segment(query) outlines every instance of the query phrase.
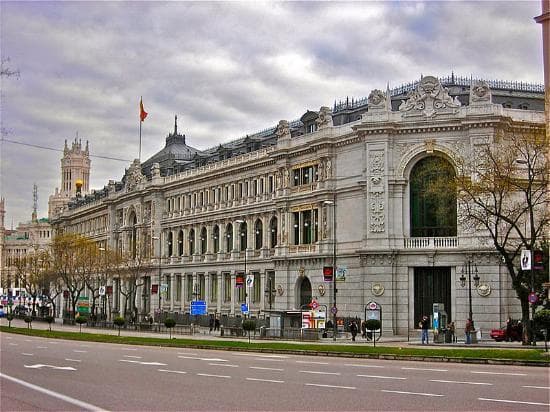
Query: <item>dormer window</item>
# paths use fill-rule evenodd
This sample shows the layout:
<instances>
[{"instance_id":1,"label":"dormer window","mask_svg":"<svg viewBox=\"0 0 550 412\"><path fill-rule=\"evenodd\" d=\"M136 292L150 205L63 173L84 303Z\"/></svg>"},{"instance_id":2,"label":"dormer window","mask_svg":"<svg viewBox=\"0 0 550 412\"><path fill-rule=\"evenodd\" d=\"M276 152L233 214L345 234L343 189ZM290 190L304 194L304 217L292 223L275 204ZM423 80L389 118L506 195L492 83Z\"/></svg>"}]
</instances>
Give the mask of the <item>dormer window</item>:
<instances>
[{"instance_id":1,"label":"dormer window","mask_svg":"<svg viewBox=\"0 0 550 412\"><path fill-rule=\"evenodd\" d=\"M314 123L312 123L307 126L307 133L312 133L316 131L317 129L317 125Z\"/></svg>"}]
</instances>

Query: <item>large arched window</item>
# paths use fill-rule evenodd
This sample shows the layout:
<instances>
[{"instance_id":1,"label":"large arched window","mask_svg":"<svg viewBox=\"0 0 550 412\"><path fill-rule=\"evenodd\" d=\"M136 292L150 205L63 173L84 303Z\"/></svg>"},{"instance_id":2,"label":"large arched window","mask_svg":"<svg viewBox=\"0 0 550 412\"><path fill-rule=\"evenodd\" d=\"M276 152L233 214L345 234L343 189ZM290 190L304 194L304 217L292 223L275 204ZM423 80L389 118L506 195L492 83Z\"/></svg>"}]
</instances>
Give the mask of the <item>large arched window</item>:
<instances>
[{"instance_id":1,"label":"large arched window","mask_svg":"<svg viewBox=\"0 0 550 412\"><path fill-rule=\"evenodd\" d=\"M170 231L168 235L168 256L173 256L173 233Z\"/></svg>"},{"instance_id":2,"label":"large arched window","mask_svg":"<svg viewBox=\"0 0 550 412\"><path fill-rule=\"evenodd\" d=\"M247 224L248 223L244 222L239 225L240 245L240 251L245 251L247 248Z\"/></svg>"},{"instance_id":3,"label":"large arched window","mask_svg":"<svg viewBox=\"0 0 550 412\"><path fill-rule=\"evenodd\" d=\"M182 256L183 254L183 232L181 229L178 233L178 256Z\"/></svg>"},{"instance_id":4,"label":"large arched window","mask_svg":"<svg viewBox=\"0 0 550 412\"><path fill-rule=\"evenodd\" d=\"M195 231L194 229L190 229L188 238L189 246L189 253L190 255L194 255L195 253Z\"/></svg>"},{"instance_id":5,"label":"large arched window","mask_svg":"<svg viewBox=\"0 0 550 412\"><path fill-rule=\"evenodd\" d=\"M135 259L137 255L137 227L136 229L137 219L136 214L132 212L132 213L129 219L129 223L131 228L130 237L130 243L129 241L130 246L131 256Z\"/></svg>"},{"instance_id":6,"label":"large arched window","mask_svg":"<svg viewBox=\"0 0 550 412\"><path fill-rule=\"evenodd\" d=\"M220 240L219 237L220 235L219 230L219 226L217 225L215 225L213 229L212 238L213 236L213 246L214 250L213 251L214 253L218 253L219 251Z\"/></svg>"},{"instance_id":7,"label":"large arched window","mask_svg":"<svg viewBox=\"0 0 550 412\"><path fill-rule=\"evenodd\" d=\"M228 224L226 228L226 252L231 252L233 249L233 228L232 224Z\"/></svg>"},{"instance_id":8,"label":"large arched window","mask_svg":"<svg viewBox=\"0 0 550 412\"><path fill-rule=\"evenodd\" d=\"M263 244L263 226L262 222L259 218L255 223L255 249L258 250L262 248Z\"/></svg>"},{"instance_id":9,"label":"large arched window","mask_svg":"<svg viewBox=\"0 0 550 412\"><path fill-rule=\"evenodd\" d=\"M201 230L200 235L200 252L201 254L205 254L207 251L207 231L205 227L204 226Z\"/></svg>"},{"instance_id":10,"label":"large arched window","mask_svg":"<svg viewBox=\"0 0 550 412\"><path fill-rule=\"evenodd\" d=\"M278 222L277 221L277 217L273 217L270 222L270 248L274 248L277 244L277 226Z\"/></svg>"},{"instance_id":11,"label":"large arched window","mask_svg":"<svg viewBox=\"0 0 550 412\"><path fill-rule=\"evenodd\" d=\"M416 163L411 172L410 183L410 211L411 237L424 237L457 236L457 206L456 191L454 182L455 172L451 164L443 158L435 156L431 156L422 159Z\"/></svg>"}]
</instances>

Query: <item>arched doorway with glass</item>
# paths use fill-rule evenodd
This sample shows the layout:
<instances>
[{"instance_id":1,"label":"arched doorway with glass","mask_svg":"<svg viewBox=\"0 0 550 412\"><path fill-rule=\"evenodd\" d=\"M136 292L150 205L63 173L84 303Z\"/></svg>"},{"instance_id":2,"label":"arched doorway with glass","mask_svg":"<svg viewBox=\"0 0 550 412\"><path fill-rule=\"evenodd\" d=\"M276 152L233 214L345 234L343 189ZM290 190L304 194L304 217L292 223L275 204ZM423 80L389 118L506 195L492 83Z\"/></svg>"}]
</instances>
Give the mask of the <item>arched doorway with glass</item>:
<instances>
[{"instance_id":1,"label":"arched doorway with glass","mask_svg":"<svg viewBox=\"0 0 550 412\"><path fill-rule=\"evenodd\" d=\"M454 179L456 175L455 170L448 160L440 156L433 155L420 159L413 167L410 174L410 236L415 237L448 237L457 235L457 200Z\"/></svg>"},{"instance_id":2,"label":"arched doorway with glass","mask_svg":"<svg viewBox=\"0 0 550 412\"><path fill-rule=\"evenodd\" d=\"M310 304L312 300L312 289L310 280L305 276L298 278L297 285L297 308L301 308L304 305Z\"/></svg>"}]
</instances>

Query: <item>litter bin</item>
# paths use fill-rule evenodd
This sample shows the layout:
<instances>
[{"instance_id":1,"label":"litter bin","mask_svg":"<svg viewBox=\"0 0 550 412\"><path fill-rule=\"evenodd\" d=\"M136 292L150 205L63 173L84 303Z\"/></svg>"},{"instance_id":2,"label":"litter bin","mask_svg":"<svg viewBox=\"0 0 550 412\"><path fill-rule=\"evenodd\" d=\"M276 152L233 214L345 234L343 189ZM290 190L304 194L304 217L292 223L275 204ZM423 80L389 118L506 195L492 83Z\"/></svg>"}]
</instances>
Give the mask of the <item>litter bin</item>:
<instances>
[{"instance_id":1,"label":"litter bin","mask_svg":"<svg viewBox=\"0 0 550 412\"><path fill-rule=\"evenodd\" d=\"M452 340L452 335L451 330L448 329L444 329L445 343L453 343Z\"/></svg>"}]
</instances>

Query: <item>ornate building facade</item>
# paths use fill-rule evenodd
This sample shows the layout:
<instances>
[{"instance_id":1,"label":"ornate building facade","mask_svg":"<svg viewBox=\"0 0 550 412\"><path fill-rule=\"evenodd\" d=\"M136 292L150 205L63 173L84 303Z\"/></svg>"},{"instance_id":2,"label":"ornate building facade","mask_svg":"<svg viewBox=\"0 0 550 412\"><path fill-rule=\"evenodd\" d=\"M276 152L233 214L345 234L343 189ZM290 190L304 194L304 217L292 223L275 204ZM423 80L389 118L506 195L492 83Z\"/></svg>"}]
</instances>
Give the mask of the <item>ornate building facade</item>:
<instances>
[{"instance_id":1,"label":"ornate building facade","mask_svg":"<svg viewBox=\"0 0 550 412\"><path fill-rule=\"evenodd\" d=\"M69 202L66 209L52 221L56 230L80 233L107 247L136 254L141 250L152 260L137 294L140 313L152 314L160 307L162 311L188 313L193 300L205 300L210 314L238 316L245 299L245 287L240 287L240 274L250 274L254 280L248 296L252 316L297 310L314 299L330 308L332 304L332 283L324 283L323 269L336 259L338 316L364 317L366 303L376 301L382 308L384 333L404 335L415 328L422 314L431 313L433 303L443 303L449 318L462 328L468 315L468 289L461 286L460 275L465 262L476 261L481 283L473 292L473 309L477 327L484 329L496 327L509 316L517 317L520 309L506 271L493 247L477 233L466 232L457 225L456 204L451 204L444 218L435 217L420 180L414 178L426 167L440 164L442 173L453 174L460 159L473 155L477 148L494 141L498 129L526 123L544 127L544 89L539 85L499 82L477 82L453 76L443 79L427 76L418 81L389 91L374 90L367 99L351 100L305 113L298 121L281 120L277 126L205 151L189 147L175 125L162 150L142 164L134 160L120 182L112 181L102 189ZM113 310L121 308L120 279L112 279Z\"/></svg>"}]
</instances>

